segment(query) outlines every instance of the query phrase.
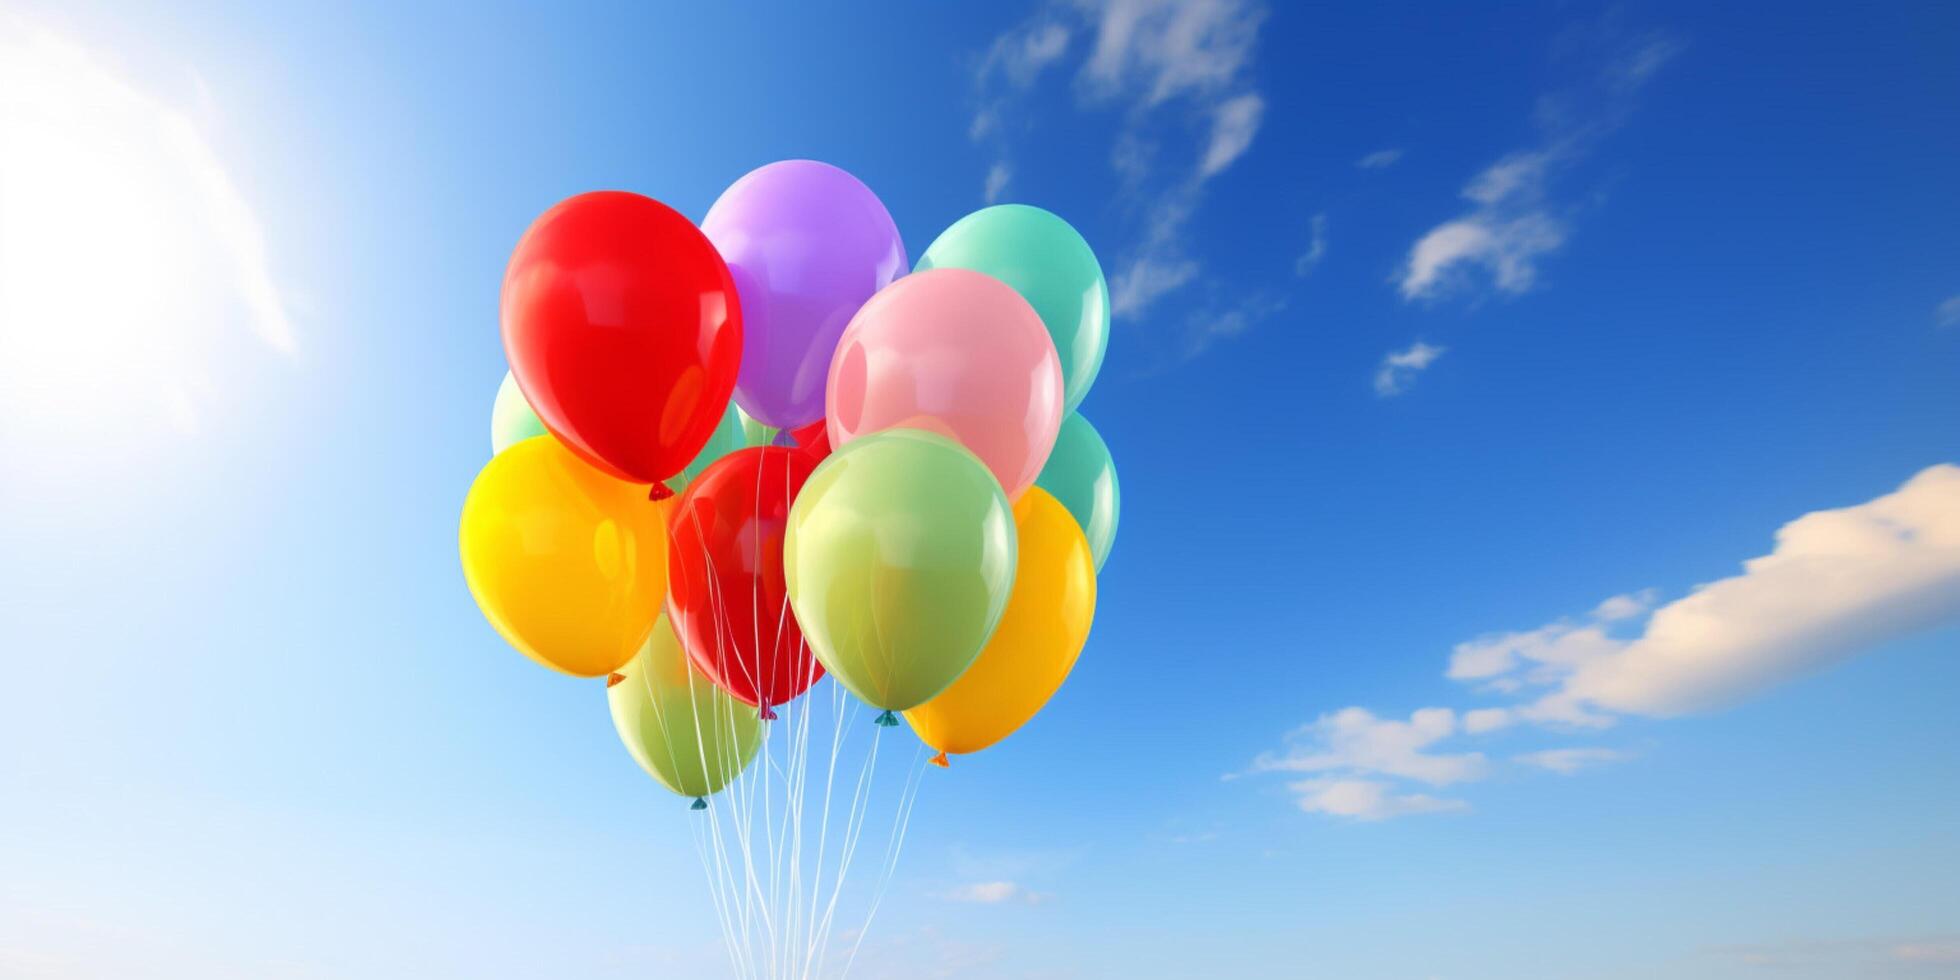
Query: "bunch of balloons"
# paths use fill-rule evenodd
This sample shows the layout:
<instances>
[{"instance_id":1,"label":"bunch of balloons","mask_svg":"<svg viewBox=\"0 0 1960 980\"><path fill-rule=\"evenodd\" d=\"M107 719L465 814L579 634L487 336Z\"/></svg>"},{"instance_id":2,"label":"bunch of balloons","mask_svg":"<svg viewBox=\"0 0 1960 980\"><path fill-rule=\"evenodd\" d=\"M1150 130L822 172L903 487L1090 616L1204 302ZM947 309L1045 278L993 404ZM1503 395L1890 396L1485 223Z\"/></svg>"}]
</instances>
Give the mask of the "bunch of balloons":
<instances>
[{"instance_id":1,"label":"bunch of balloons","mask_svg":"<svg viewBox=\"0 0 1960 980\"><path fill-rule=\"evenodd\" d=\"M459 551L469 587L490 623L520 652L567 675L607 678L612 717L631 755L663 784L701 806L753 760L775 714L828 673L893 727L902 713L937 756L980 751L1022 727L1059 689L1088 638L1099 570L1114 540L1119 504L1116 475L1104 441L1076 411L1098 373L1109 336L1109 291L1095 255L1071 225L1045 210L1019 205L989 206L948 227L911 269L896 224L870 189L841 168L795 159L755 169L723 192L699 226L655 199L619 191L579 194L544 212L518 242L501 287L502 336L510 367L492 411L492 457L462 506Z\"/></svg>"}]
</instances>

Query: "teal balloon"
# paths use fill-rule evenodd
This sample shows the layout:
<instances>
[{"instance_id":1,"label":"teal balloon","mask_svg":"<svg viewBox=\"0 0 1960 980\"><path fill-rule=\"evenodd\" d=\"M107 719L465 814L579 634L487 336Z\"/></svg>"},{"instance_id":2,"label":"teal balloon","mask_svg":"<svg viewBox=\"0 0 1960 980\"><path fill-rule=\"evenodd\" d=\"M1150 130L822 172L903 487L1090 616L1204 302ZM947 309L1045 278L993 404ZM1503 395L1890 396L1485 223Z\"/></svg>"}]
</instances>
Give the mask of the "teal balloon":
<instances>
[{"instance_id":1,"label":"teal balloon","mask_svg":"<svg viewBox=\"0 0 1960 980\"><path fill-rule=\"evenodd\" d=\"M1120 513L1120 490L1116 470L1107 446L1095 429L1081 415L1072 413L1064 419L1053 449L1035 484L1048 492L1068 510L1082 528L1089 543L1096 568L1100 571L1113 545Z\"/></svg>"},{"instance_id":2,"label":"teal balloon","mask_svg":"<svg viewBox=\"0 0 1960 980\"><path fill-rule=\"evenodd\" d=\"M545 434L547 430L525 399L508 370L501 383L494 403L491 424L491 443L494 455L525 439Z\"/></svg>"},{"instance_id":3,"label":"teal balloon","mask_svg":"<svg viewBox=\"0 0 1960 980\"><path fill-rule=\"evenodd\" d=\"M1062 369L1065 411L1073 411L1086 395L1102 365L1108 343L1110 298L1107 283L1097 258L1085 239L1067 222L1046 210L1028 205L1011 204L988 207L960 219L930 244L915 266L915 272L936 268L963 268L985 273L1015 288L1039 314L1054 343Z\"/></svg>"},{"instance_id":4,"label":"teal balloon","mask_svg":"<svg viewBox=\"0 0 1960 980\"><path fill-rule=\"evenodd\" d=\"M754 758L765 734L754 707L742 704L692 667L664 613L657 621L639 653L608 680L607 699L616 730L627 751L642 768L669 790L686 797L706 797L720 790L744 770Z\"/></svg>"},{"instance_id":5,"label":"teal balloon","mask_svg":"<svg viewBox=\"0 0 1960 980\"><path fill-rule=\"evenodd\" d=\"M744 418L731 398L720 422L699 454L677 474L664 482L678 495L706 468L726 455L749 446Z\"/></svg>"},{"instance_id":6,"label":"teal balloon","mask_svg":"<svg viewBox=\"0 0 1960 980\"><path fill-rule=\"evenodd\" d=\"M1018 541L1014 515L998 483L976 456L952 440L921 430L892 428L846 442L814 470L797 495L789 513L783 556L788 596L803 634L828 672L859 698L888 712L912 709L945 690L973 663L993 633L1005 609L1016 572Z\"/></svg>"}]
</instances>

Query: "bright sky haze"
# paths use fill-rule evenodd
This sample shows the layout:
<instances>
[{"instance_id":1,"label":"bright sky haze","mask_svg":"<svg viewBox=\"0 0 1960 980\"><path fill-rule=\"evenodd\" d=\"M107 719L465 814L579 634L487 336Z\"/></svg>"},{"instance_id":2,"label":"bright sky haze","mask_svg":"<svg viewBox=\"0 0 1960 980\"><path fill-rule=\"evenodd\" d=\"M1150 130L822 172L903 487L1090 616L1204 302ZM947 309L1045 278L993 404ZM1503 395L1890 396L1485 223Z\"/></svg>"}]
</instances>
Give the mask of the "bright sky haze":
<instances>
[{"instance_id":1,"label":"bright sky haze","mask_svg":"<svg viewBox=\"0 0 1960 980\"><path fill-rule=\"evenodd\" d=\"M1064 689L1032 725L990 751L926 773L904 857L853 977L1802 978L1960 976L1960 68L1960 10L1946 5L1360 4L1063 0L1007 4L13 4L0 14L0 975L31 977L718 977L727 969L682 805L644 777L617 742L598 683L549 675L504 645L475 608L457 566L457 510L482 463L499 379L498 286L513 244L536 214L573 192L623 187L696 218L743 172L781 158L820 158L854 172L886 202L915 258L946 225L990 202L1036 203L1069 219L1101 256L1115 311L1107 363L1083 407L1122 472L1123 514L1088 646Z\"/></svg>"}]
</instances>

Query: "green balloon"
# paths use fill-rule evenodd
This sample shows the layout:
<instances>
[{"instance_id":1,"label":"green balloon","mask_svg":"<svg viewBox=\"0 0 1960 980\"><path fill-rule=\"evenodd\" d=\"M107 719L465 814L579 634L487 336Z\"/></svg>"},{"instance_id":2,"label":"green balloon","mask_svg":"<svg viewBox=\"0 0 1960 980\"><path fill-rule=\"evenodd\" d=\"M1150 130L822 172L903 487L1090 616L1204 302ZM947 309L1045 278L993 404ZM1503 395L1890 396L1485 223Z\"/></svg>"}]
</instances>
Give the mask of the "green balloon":
<instances>
[{"instance_id":1,"label":"green balloon","mask_svg":"<svg viewBox=\"0 0 1960 980\"><path fill-rule=\"evenodd\" d=\"M491 433L493 455L522 440L547 433L547 429L528 404L508 370L499 388L493 410ZM747 425L753 421L745 418L731 399L716 429L700 453L679 473L663 482L678 495L709 465L731 452L757 444L749 440Z\"/></svg>"},{"instance_id":2,"label":"green balloon","mask_svg":"<svg viewBox=\"0 0 1960 980\"><path fill-rule=\"evenodd\" d=\"M741 414L731 398L719 423L704 447L690 463L677 474L663 482L676 494L682 493L693 480L710 465L729 453L748 447L749 443Z\"/></svg>"},{"instance_id":3,"label":"green balloon","mask_svg":"<svg viewBox=\"0 0 1960 980\"><path fill-rule=\"evenodd\" d=\"M1082 528L1090 546L1096 567L1100 571L1113 545L1120 511L1120 487L1112 458L1103 439L1082 415L1072 413L1063 420L1052 452L1036 480L1036 485L1049 492L1068 510Z\"/></svg>"},{"instance_id":4,"label":"green balloon","mask_svg":"<svg viewBox=\"0 0 1960 980\"><path fill-rule=\"evenodd\" d=\"M903 711L924 703L952 684L978 656L1001 618L1014 579L1017 556L1016 524L1004 493L983 463L953 440L920 430L892 429L861 436L841 447L817 467L798 494L789 514L784 553L787 589L799 626L825 668L860 699L888 711Z\"/></svg>"},{"instance_id":5,"label":"green balloon","mask_svg":"<svg viewBox=\"0 0 1960 980\"><path fill-rule=\"evenodd\" d=\"M961 218L930 244L914 267L916 272L934 268L964 268L991 275L1016 289L1040 315L1057 349L1064 383L1065 411L1073 411L1089 390L1103 362L1108 340L1110 299L1107 284L1095 254L1080 234L1063 219L1045 210L1028 205L1011 204L988 207Z\"/></svg>"},{"instance_id":6,"label":"green balloon","mask_svg":"<svg viewBox=\"0 0 1960 980\"><path fill-rule=\"evenodd\" d=\"M638 655L618 672L621 678L606 689L612 719L623 744L639 765L669 790L686 797L705 797L719 791L747 767L756 754L764 734L755 709L733 698L691 667L667 618L663 613Z\"/></svg>"},{"instance_id":7,"label":"green balloon","mask_svg":"<svg viewBox=\"0 0 1960 980\"><path fill-rule=\"evenodd\" d=\"M547 430L525 399L508 370L501 383L496 396L491 423L491 442L494 455L525 439L545 434Z\"/></svg>"},{"instance_id":8,"label":"green balloon","mask_svg":"<svg viewBox=\"0 0 1960 980\"><path fill-rule=\"evenodd\" d=\"M747 447L753 447L770 445L780 430L766 425L741 412L740 419Z\"/></svg>"}]
</instances>

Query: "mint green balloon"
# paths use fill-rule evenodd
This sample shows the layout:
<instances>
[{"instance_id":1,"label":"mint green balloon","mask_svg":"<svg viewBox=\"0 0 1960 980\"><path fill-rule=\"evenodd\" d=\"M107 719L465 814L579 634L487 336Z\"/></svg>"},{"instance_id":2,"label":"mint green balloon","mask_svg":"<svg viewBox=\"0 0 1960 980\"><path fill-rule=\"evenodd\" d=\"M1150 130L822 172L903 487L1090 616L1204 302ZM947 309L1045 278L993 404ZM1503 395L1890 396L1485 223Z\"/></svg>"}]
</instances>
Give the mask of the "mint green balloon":
<instances>
[{"instance_id":1,"label":"mint green balloon","mask_svg":"<svg viewBox=\"0 0 1960 980\"><path fill-rule=\"evenodd\" d=\"M638 655L616 673L621 678L606 689L610 712L620 739L637 763L664 786L681 796L703 798L721 790L753 760L765 734L755 709L733 698L691 667L666 615L661 615Z\"/></svg>"},{"instance_id":2,"label":"mint green balloon","mask_svg":"<svg viewBox=\"0 0 1960 980\"><path fill-rule=\"evenodd\" d=\"M762 423L742 412L738 411L747 447L767 446L771 444L780 430Z\"/></svg>"},{"instance_id":3,"label":"mint green balloon","mask_svg":"<svg viewBox=\"0 0 1960 980\"><path fill-rule=\"evenodd\" d=\"M547 430L525 399L508 370L500 386L493 409L491 432L493 455L522 440L547 433ZM747 424L753 422L742 415L731 398L722 418L699 454L679 473L664 482L677 494L681 493L706 467L731 452L757 444L749 440Z\"/></svg>"},{"instance_id":4,"label":"mint green balloon","mask_svg":"<svg viewBox=\"0 0 1960 980\"><path fill-rule=\"evenodd\" d=\"M1047 327L1059 356L1064 384L1064 409L1072 412L1087 393L1102 365L1108 341L1110 299L1105 277L1092 249L1080 234L1063 219L1041 208L1009 203L986 208L961 218L931 243L914 267L914 272L937 268L963 268L985 273L1010 285L1030 303Z\"/></svg>"},{"instance_id":5,"label":"mint green balloon","mask_svg":"<svg viewBox=\"0 0 1960 980\"><path fill-rule=\"evenodd\" d=\"M525 399L508 370L501 383L496 396L491 423L491 442L494 455L525 439L545 434L547 430Z\"/></svg>"},{"instance_id":6,"label":"mint green balloon","mask_svg":"<svg viewBox=\"0 0 1960 980\"><path fill-rule=\"evenodd\" d=\"M741 414L731 398L720 421L701 451L684 469L664 482L678 496L707 467L730 453L750 446Z\"/></svg>"},{"instance_id":7,"label":"mint green balloon","mask_svg":"<svg viewBox=\"0 0 1960 980\"><path fill-rule=\"evenodd\" d=\"M798 493L789 515L784 554L787 589L799 626L825 668L860 699L889 712L915 708L950 686L976 658L999 622L1013 584L1017 558L1016 526L1008 501L988 469L971 452L943 436L913 429L889 429L852 439L818 466Z\"/></svg>"},{"instance_id":8,"label":"mint green balloon","mask_svg":"<svg viewBox=\"0 0 1960 980\"><path fill-rule=\"evenodd\" d=\"M1082 415L1072 413L1064 419L1052 452L1036 480L1036 485L1049 492L1068 510L1082 528L1089 543L1096 567L1100 571L1113 545L1120 512L1120 489L1113 461L1105 442Z\"/></svg>"}]
</instances>

